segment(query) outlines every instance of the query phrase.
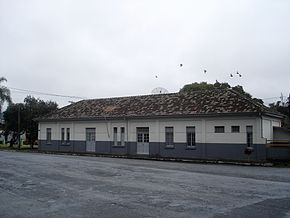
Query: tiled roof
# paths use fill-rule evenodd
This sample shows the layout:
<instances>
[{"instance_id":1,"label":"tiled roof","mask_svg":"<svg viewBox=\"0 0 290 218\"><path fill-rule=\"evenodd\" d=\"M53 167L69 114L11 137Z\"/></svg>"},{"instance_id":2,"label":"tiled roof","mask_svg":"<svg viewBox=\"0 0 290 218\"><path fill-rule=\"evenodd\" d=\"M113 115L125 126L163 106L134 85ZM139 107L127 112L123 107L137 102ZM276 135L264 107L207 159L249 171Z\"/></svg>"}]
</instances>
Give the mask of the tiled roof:
<instances>
[{"instance_id":1,"label":"tiled roof","mask_svg":"<svg viewBox=\"0 0 290 218\"><path fill-rule=\"evenodd\" d=\"M274 113L264 106L242 96L238 93L230 89L214 89L214 90L190 92L188 93L180 93L162 94L124 97L83 100L65 107L59 109L53 113L38 119L39 120L51 120L90 119L109 119L143 117L177 116L201 116L229 114L260 113Z\"/></svg>"}]
</instances>

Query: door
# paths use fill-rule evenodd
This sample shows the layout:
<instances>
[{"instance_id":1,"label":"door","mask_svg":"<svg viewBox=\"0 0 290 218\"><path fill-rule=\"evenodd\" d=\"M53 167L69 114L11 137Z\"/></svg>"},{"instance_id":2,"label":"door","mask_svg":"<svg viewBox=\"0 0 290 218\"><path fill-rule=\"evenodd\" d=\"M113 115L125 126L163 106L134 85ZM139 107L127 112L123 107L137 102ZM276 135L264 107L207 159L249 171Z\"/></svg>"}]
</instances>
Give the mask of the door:
<instances>
[{"instance_id":1,"label":"door","mask_svg":"<svg viewBox=\"0 0 290 218\"><path fill-rule=\"evenodd\" d=\"M137 128L137 154L149 155L149 128L145 127L147 128Z\"/></svg>"},{"instance_id":2,"label":"door","mask_svg":"<svg viewBox=\"0 0 290 218\"><path fill-rule=\"evenodd\" d=\"M86 128L86 151L89 152L95 152L96 150L95 134L96 134L95 128Z\"/></svg>"}]
</instances>

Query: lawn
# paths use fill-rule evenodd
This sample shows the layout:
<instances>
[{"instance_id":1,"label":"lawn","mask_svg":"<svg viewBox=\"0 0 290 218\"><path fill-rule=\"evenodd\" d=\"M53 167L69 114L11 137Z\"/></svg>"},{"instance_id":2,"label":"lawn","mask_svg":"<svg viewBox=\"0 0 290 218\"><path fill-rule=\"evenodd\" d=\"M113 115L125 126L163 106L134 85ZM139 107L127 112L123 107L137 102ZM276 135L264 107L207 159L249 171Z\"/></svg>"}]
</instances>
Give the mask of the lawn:
<instances>
[{"instance_id":1,"label":"lawn","mask_svg":"<svg viewBox=\"0 0 290 218\"><path fill-rule=\"evenodd\" d=\"M13 146L12 148L8 147L11 145L7 144L0 144L0 149L18 149L18 144L13 145ZM21 149L31 149L31 146L26 144L22 144L20 148ZM37 149L38 147L39 146L35 145L34 144L33 149Z\"/></svg>"}]
</instances>

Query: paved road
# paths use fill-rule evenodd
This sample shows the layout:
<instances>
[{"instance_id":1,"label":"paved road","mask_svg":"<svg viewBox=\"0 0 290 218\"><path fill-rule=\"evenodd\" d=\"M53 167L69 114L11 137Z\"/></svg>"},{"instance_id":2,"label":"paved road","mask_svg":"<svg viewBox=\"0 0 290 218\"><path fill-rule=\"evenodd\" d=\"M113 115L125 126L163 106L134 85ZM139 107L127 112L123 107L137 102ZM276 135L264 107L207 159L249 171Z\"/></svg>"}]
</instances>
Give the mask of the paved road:
<instances>
[{"instance_id":1,"label":"paved road","mask_svg":"<svg viewBox=\"0 0 290 218\"><path fill-rule=\"evenodd\" d=\"M196 164L140 160L62 155L50 155L34 153L27 153L0 151L0 217L118 217L175 217L213 217L217 218L224 217L290 217L290 168L285 168L232 166L228 165Z\"/></svg>"}]
</instances>

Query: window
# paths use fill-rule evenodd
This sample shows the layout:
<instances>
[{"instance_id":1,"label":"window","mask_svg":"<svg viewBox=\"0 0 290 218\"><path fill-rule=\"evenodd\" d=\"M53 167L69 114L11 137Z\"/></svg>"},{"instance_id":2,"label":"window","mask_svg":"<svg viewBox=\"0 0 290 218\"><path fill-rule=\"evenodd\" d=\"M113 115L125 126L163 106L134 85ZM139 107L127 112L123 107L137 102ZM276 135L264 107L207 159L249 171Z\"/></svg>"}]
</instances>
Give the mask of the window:
<instances>
[{"instance_id":1,"label":"window","mask_svg":"<svg viewBox=\"0 0 290 218\"><path fill-rule=\"evenodd\" d=\"M223 126L215 126L215 133L224 133L225 131L225 127Z\"/></svg>"},{"instance_id":2,"label":"window","mask_svg":"<svg viewBox=\"0 0 290 218\"><path fill-rule=\"evenodd\" d=\"M47 128L46 131L46 142L47 144L51 144L51 128Z\"/></svg>"},{"instance_id":3,"label":"window","mask_svg":"<svg viewBox=\"0 0 290 218\"><path fill-rule=\"evenodd\" d=\"M247 146L250 147L253 145L253 126L246 126L247 141Z\"/></svg>"},{"instance_id":4,"label":"window","mask_svg":"<svg viewBox=\"0 0 290 218\"><path fill-rule=\"evenodd\" d=\"M187 144L188 148L189 147L195 146L195 127L186 127Z\"/></svg>"},{"instance_id":5,"label":"window","mask_svg":"<svg viewBox=\"0 0 290 218\"><path fill-rule=\"evenodd\" d=\"M120 135L121 146L124 146L125 144L125 128L123 127L121 127L121 137Z\"/></svg>"},{"instance_id":6,"label":"window","mask_svg":"<svg viewBox=\"0 0 290 218\"><path fill-rule=\"evenodd\" d=\"M65 129L63 128L61 128L61 143L63 144L65 140Z\"/></svg>"},{"instance_id":7,"label":"window","mask_svg":"<svg viewBox=\"0 0 290 218\"><path fill-rule=\"evenodd\" d=\"M234 133L239 133L240 131L240 126L231 126L231 132Z\"/></svg>"},{"instance_id":8,"label":"window","mask_svg":"<svg viewBox=\"0 0 290 218\"><path fill-rule=\"evenodd\" d=\"M143 142L143 134L142 133L138 133L137 136L137 142Z\"/></svg>"},{"instance_id":9,"label":"window","mask_svg":"<svg viewBox=\"0 0 290 218\"><path fill-rule=\"evenodd\" d=\"M117 131L118 133L117 127L114 127L113 130L113 145L116 146L117 146Z\"/></svg>"},{"instance_id":10,"label":"window","mask_svg":"<svg viewBox=\"0 0 290 218\"><path fill-rule=\"evenodd\" d=\"M66 143L69 143L70 141L70 128L65 129L67 130L66 134L67 132L66 139Z\"/></svg>"},{"instance_id":11,"label":"window","mask_svg":"<svg viewBox=\"0 0 290 218\"><path fill-rule=\"evenodd\" d=\"M149 143L149 133L144 133L144 143Z\"/></svg>"},{"instance_id":12,"label":"window","mask_svg":"<svg viewBox=\"0 0 290 218\"><path fill-rule=\"evenodd\" d=\"M95 142L95 138L96 132L95 128L86 128L86 141L89 142Z\"/></svg>"},{"instance_id":13,"label":"window","mask_svg":"<svg viewBox=\"0 0 290 218\"><path fill-rule=\"evenodd\" d=\"M173 147L174 145L174 138L173 127L165 127L165 142L167 147Z\"/></svg>"}]
</instances>

